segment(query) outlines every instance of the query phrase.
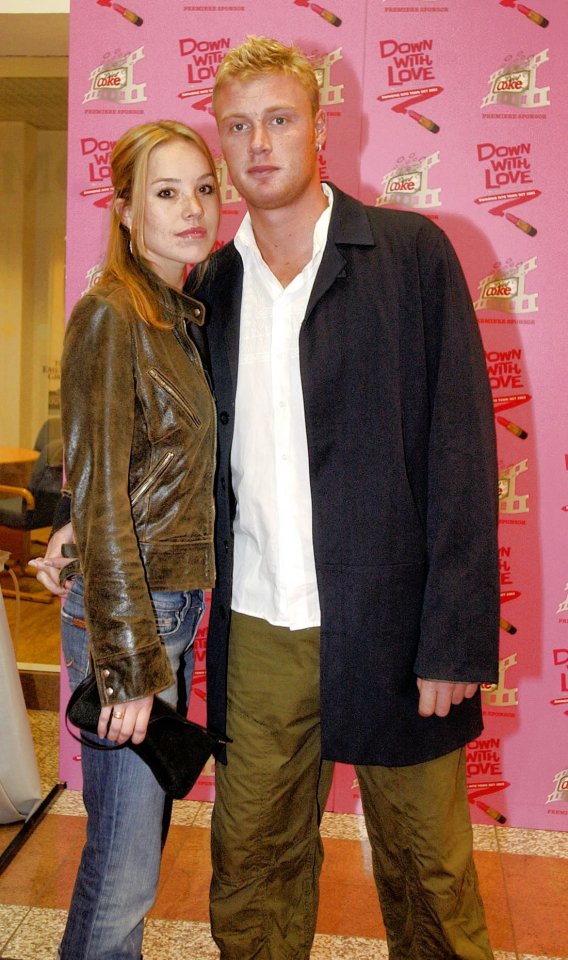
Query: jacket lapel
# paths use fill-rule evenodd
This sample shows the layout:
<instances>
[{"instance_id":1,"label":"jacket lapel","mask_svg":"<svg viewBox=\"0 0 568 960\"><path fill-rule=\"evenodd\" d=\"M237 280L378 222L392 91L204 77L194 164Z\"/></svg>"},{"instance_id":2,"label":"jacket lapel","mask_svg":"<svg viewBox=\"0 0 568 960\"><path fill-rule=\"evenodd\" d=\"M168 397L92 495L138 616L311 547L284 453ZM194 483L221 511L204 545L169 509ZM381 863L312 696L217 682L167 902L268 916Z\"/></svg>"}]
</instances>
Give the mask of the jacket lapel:
<instances>
[{"instance_id":1,"label":"jacket lapel","mask_svg":"<svg viewBox=\"0 0 568 960\"><path fill-rule=\"evenodd\" d=\"M327 241L322 260L312 290L306 312L306 321L315 306L331 286L336 279L346 275L346 261L339 246L344 243L351 245L371 246L375 243L364 206L329 183L334 195L334 199Z\"/></svg>"},{"instance_id":2,"label":"jacket lapel","mask_svg":"<svg viewBox=\"0 0 568 960\"><path fill-rule=\"evenodd\" d=\"M241 301L242 297L243 274L241 257L233 246L230 258L225 267L221 284L221 296L219 302L220 313L222 317L224 341L230 368L232 381L232 394L234 399L236 392L238 365Z\"/></svg>"},{"instance_id":3,"label":"jacket lapel","mask_svg":"<svg viewBox=\"0 0 568 960\"><path fill-rule=\"evenodd\" d=\"M202 285L196 294L204 300L206 310L205 329L210 347L211 360L216 393L222 389L227 401L226 390L235 401L238 365L241 297L242 293L242 261L231 241L213 257ZM230 372L231 384L227 383L227 372Z\"/></svg>"}]
</instances>

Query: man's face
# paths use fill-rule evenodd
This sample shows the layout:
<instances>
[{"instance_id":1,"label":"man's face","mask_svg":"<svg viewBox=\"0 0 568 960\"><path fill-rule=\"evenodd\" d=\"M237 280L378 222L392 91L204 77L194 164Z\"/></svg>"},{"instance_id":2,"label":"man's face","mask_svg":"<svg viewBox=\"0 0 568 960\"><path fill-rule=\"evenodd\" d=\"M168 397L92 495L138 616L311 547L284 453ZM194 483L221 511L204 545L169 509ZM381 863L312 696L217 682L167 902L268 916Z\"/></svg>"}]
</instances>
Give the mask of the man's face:
<instances>
[{"instance_id":1,"label":"man's face","mask_svg":"<svg viewBox=\"0 0 568 960\"><path fill-rule=\"evenodd\" d=\"M296 78L280 74L268 74L247 81L231 80L216 95L215 111L223 153L234 185L247 202L249 207L266 210L277 209L291 205L314 187L320 192L316 147L317 142L323 142L326 128L325 114L319 110L314 119L308 94Z\"/></svg>"}]
</instances>

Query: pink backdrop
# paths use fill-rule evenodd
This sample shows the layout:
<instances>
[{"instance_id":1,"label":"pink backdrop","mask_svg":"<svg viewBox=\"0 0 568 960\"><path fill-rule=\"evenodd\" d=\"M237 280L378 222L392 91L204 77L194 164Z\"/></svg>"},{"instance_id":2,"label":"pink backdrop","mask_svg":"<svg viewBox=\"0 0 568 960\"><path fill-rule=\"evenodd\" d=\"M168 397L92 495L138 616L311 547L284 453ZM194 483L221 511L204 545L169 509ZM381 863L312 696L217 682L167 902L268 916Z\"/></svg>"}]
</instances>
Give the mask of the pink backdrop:
<instances>
[{"instance_id":1,"label":"pink backdrop","mask_svg":"<svg viewBox=\"0 0 568 960\"><path fill-rule=\"evenodd\" d=\"M75 0L71 6L67 309L95 280L103 249L110 189L108 159L114 141L129 125L174 116L196 127L220 155L209 94L222 54L250 33L270 35L297 44L318 62L322 103L329 115L329 139L320 157L321 175L371 205L407 206L433 219L448 233L461 258L480 325L495 404L500 463L501 665L499 688L484 691L485 731L468 749L468 777L474 822L559 830L568 829L568 472L566 373L568 354L560 250L568 212L561 171L568 117L566 65L568 6L563 0L539 0L538 12L515 0L330 0L331 10L305 0L258 0L200 5L179 0L131 0L133 11L116 3ZM232 238L244 210L219 156L223 211L219 242ZM341 811L361 810L354 769L338 764L329 808ZM199 632L191 715L205 717L205 625ZM62 731L61 775L71 787L81 787L75 743ZM213 768L208 766L191 796L198 799L213 798Z\"/></svg>"}]
</instances>

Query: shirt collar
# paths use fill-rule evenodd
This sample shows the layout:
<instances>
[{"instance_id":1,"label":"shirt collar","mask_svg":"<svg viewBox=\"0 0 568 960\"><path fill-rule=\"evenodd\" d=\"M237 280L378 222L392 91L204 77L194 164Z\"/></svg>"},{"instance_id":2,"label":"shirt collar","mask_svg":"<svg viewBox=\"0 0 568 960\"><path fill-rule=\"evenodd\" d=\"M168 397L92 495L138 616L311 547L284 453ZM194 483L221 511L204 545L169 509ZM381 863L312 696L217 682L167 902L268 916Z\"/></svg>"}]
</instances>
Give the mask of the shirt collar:
<instances>
[{"instance_id":1,"label":"shirt collar","mask_svg":"<svg viewBox=\"0 0 568 960\"><path fill-rule=\"evenodd\" d=\"M314 225L312 259L322 251L327 241L327 237L333 204L333 193L328 184L321 182L321 188L327 200L327 205ZM247 210L234 238L234 244L243 258L247 252L255 254L262 260L260 252L257 245L250 215Z\"/></svg>"}]
</instances>

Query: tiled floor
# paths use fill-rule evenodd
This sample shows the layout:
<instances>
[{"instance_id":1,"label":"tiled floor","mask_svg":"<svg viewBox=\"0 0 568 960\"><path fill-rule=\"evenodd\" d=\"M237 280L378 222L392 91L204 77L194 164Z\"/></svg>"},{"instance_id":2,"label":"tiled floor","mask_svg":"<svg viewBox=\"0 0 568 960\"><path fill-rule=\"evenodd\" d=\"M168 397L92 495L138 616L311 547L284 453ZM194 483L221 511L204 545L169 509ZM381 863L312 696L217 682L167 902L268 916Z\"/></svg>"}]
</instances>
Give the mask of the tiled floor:
<instances>
[{"instance_id":1,"label":"tiled floor","mask_svg":"<svg viewBox=\"0 0 568 960\"><path fill-rule=\"evenodd\" d=\"M568 834L487 826L475 828L476 859L496 960L568 960ZM64 791L31 837L0 878L0 957L12 960L54 960L65 917L84 834L84 810L80 794ZM208 930L209 838L210 804L181 801L174 804L174 818L163 862L158 900L148 920L144 950L145 960L213 960L219 956ZM361 817L325 814L323 829L326 857L323 874L318 931L311 960L383 960L387 955L383 927L372 880L369 849ZM57 760L52 745L57 740L56 714L30 711L45 794L57 780ZM0 826L0 851L7 845L16 828Z\"/></svg>"}]
</instances>

